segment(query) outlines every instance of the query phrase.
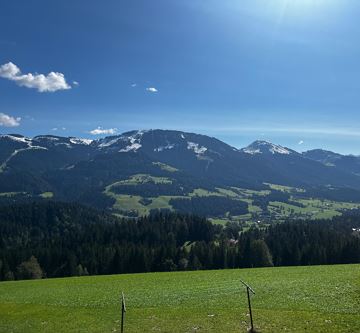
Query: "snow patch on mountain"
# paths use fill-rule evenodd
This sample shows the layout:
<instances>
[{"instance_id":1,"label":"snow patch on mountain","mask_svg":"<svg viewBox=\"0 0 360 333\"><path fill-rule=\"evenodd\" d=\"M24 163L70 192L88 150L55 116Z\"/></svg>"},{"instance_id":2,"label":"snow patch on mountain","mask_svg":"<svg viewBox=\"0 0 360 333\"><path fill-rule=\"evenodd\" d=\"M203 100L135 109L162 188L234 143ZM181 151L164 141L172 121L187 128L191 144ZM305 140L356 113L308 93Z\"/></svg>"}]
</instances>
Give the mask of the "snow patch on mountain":
<instances>
[{"instance_id":1,"label":"snow patch on mountain","mask_svg":"<svg viewBox=\"0 0 360 333\"><path fill-rule=\"evenodd\" d=\"M139 131L137 132L136 133L136 134L128 136L128 141L129 139L130 143L134 144L135 143L140 143L143 135L144 133L144 131Z\"/></svg>"},{"instance_id":2,"label":"snow patch on mountain","mask_svg":"<svg viewBox=\"0 0 360 333\"><path fill-rule=\"evenodd\" d=\"M26 137L21 136L9 135L5 134L7 135L0 135L0 138L5 138L10 139L10 140L24 143L28 143L32 140Z\"/></svg>"},{"instance_id":3,"label":"snow patch on mountain","mask_svg":"<svg viewBox=\"0 0 360 333\"><path fill-rule=\"evenodd\" d=\"M38 136L36 137L32 140L37 141L44 140L53 141L57 141L61 140L57 137L49 136Z\"/></svg>"},{"instance_id":4,"label":"snow patch on mountain","mask_svg":"<svg viewBox=\"0 0 360 333\"><path fill-rule=\"evenodd\" d=\"M272 148L271 146L270 151L272 154L276 154L274 153L289 155L290 153L290 151L285 148L284 147L272 144Z\"/></svg>"},{"instance_id":5,"label":"snow patch on mountain","mask_svg":"<svg viewBox=\"0 0 360 333\"><path fill-rule=\"evenodd\" d=\"M135 133L128 136L122 135L122 137L130 143L129 145L124 148L120 150L120 152L124 152L135 151L135 152L142 147L141 142L141 140L143 136L147 131L143 130L139 131L136 131Z\"/></svg>"},{"instance_id":6,"label":"snow patch on mountain","mask_svg":"<svg viewBox=\"0 0 360 333\"><path fill-rule=\"evenodd\" d=\"M100 140L98 146L100 148L107 148L121 143L122 146L124 142L128 145L127 146L118 151L123 152L135 151L142 147L141 142L141 141L143 134L147 131L141 130L143 131L136 131L124 133L122 135L114 137L110 137Z\"/></svg>"},{"instance_id":7,"label":"snow patch on mountain","mask_svg":"<svg viewBox=\"0 0 360 333\"><path fill-rule=\"evenodd\" d=\"M135 152L142 147L142 145L138 143L134 143L132 144L127 146L119 151L120 152L126 152L135 151Z\"/></svg>"},{"instance_id":8,"label":"snow patch on mountain","mask_svg":"<svg viewBox=\"0 0 360 333\"><path fill-rule=\"evenodd\" d=\"M120 141L125 141L127 140L123 137L117 137L115 138L114 138L110 140L105 140L108 138L106 138L103 140L101 142L98 146L100 148L104 148L109 147L119 142Z\"/></svg>"},{"instance_id":9,"label":"snow patch on mountain","mask_svg":"<svg viewBox=\"0 0 360 333\"><path fill-rule=\"evenodd\" d=\"M192 150L197 154L203 154L209 149L205 148L207 147L201 146L197 143L191 142L187 142L187 148L188 150Z\"/></svg>"},{"instance_id":10,"label":"snow patch on mountain","mask_svg":"<svg viewBox=\"0 0 360 333\"><path fill-rule=\"evenodd\" d=\"M90 139L76 138L70 138L70 142L73 144L89 145L94 141Z\"/></svg>"},{"instance_id":11,"label":"snow patch on mountain","mask_svg":"<svg viewBox=\"0 0 360 333\"><path fill-rule=\"evenodd\" d=\"M34 146L30 145L28 148L23 150L23 151L26 150L30 149L39 150L48 150L48 148L40 146Z\"/></svg>"},{"instance_id":12,"label":"snow patch on mountain","mask_svg":"<svg viewBox=\"0 0 360 333\"><path fill-rule=\"evenodd\" d=\"M154 152L160 152L166 150L170 150L174 148L175 146L175 144L167 144L166 146L162 146L155 148L154 147Z\"/></svg>"},{"instance_id":13,"label":"snow patch on mountain","mask_svg":"<svg viewBox=\"0 0 360 333\"><path fill-rule=\"evenodd\" d=\"M260 154L263 153L259 150L261 149L254 149L248 148L244 148L242 151L248 154L254 155L255 154Z\"/></svg>"},{"instance_id":14,"label":"snow patch on mountain","mask_svg":"<svg viewBox=\"0 0 360 333\"><path fill-rule=\"evenodd\" d=\"M291 154L291 151L279 145L274 144L266 141L256 141L247 147L242 149L243 152L252 155L265 153L278 154L287 155Z\"/></svg>"}]
</instances>

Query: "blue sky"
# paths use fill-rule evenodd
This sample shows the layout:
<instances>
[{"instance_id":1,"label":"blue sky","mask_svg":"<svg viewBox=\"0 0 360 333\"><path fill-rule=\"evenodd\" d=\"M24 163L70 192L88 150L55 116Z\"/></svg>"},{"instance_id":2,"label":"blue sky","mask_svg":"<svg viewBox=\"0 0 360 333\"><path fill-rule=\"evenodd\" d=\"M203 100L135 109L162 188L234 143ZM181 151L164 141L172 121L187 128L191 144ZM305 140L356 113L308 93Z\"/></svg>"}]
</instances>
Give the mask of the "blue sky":
<instances>
[{"instance_id":1,"label":"blue sky","mask_svg":"<svg viewBox=\"0 0 360 333\"><path fill-rule=\"evenodd\" d=\"M97 129L121 132L133 129L164 128L195 132L217 137L237 147L245 146L255 139L265 139L300 151L319 147L346 153L360 154L360 24L359 20L360 2L356 0L158 0L57 1L33 1L5 0L0 3L0 118L0 133L19 133L27 135L48 134L97 138L91 132Z\"/></svg>"}]
</instances>

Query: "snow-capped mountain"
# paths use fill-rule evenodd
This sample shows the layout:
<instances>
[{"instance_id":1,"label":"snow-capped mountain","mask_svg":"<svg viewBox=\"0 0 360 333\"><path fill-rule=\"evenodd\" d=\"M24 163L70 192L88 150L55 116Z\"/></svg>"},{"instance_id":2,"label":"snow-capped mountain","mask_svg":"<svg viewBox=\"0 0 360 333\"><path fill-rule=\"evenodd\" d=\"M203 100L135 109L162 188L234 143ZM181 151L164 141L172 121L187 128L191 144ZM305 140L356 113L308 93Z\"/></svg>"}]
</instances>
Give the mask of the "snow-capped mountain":
<instances>
[{"instance_id":1,"label":"snow-capped mountain","mask_svg":"<svg viewBox=\"0 0 360 333\"><path fill-rule=\"evenodd\" d=\"M178 131L154 130L130 131L117 136L113 136L102 139L99 140L97 146L101 149L109 151L128 152L142 151L148 153L160 153L173 150L176 151L183 149L189 150L198 155L202 155L209 149L203 145L208 141L209 138L205 136L191 133L186 133ZM212 139L218 141L216 145L219 150L224 150L224 146L229 147L223 143L219 145L220 141Z\"/></svg>"},{"instance_id":2,"label":"snow-capped mountain","mask_svg":"<svg viewBox=\"0 0 360 333\"><path fill-rule=\"evenodd\" d=\"M248 146L240 150L243 152L251 155L260 154L281 154L283 155L298 154L298 153L290 149L265 141L257 140Z\"/></svg>"},{"instance_id":3,"label":"snow-capped mountain","mask_svg":"<svg viewBox=\"0 0 360 333\"><path fill-rule=\"evenodd\" d=\"M3 135L0 135L0 143L4 144L4 143L17 145L22 148L27 148L38 147L46 149L51 147L62 146L68 148L72 148L76 145L89 145L94 141L89 139L84 139L72 137L64 137L49 135L44 135L38 136L31 138L16 134L7 134Z\"/></svg>"},{"instance_id":4,"label":"snow-capped mountain","mask_svg":"<svg viewBox=\"0 0 360 333\"><path fill-rule=\"evenodd\" d=\"M95 152L90 140L71 137L64 137L49 135L43 135L30 138L15 134L0 135L0 170L6 171L13 170L39 173L62 168L70 163L74 163L84 159L88 159Z\"/></svg>"},{"instance_id":5,"label":"snow-capped mountain","mask_svg":"<svg viewBox=\"0 0 360 333\"><path fill-rule=\"evenodd\" d=\"M0 192L15 192L38 193L50 191L63 199L79 200L94 193L102 193L108 185L136 174L150 174L168 178L171 171L171 178L180 184L182 188L197 187L213 189L220 187L264 188L264 183L269 183L301 187L332 186L360 189L360 178L352 168L347 168L335 161L349 160L341 155L334 158L328 163L312 152L300 154L293 150L265 141L257 141L242 149L237 149L215 138L198 134L167 130L148 130L146 131L133 131L97 140L93 140L46 135L29 138L16 134L0 136Z\"/></svg>"}]
</instances>

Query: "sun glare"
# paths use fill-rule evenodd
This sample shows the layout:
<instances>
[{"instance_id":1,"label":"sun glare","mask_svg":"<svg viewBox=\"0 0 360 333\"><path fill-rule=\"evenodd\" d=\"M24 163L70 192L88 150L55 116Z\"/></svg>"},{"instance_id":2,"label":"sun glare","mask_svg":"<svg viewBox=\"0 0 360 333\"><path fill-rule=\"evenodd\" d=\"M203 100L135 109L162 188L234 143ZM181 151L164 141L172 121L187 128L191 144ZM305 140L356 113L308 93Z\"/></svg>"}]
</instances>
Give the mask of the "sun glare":
<instances>
[{"instance_id":1,"label":"sun glare","mask_svg":"<svg viewBox=\"0 0 360 333\"><path fill-rule=\"evenodd\" d=\"M280 0L279 2L281 3L283 8L285 8L290 11L302 12L306 11L307 12L311 12L319 10L323 10L332 6L339 1L336 0Z\"/></svg>"},{"instance_id":2,"label":"sun glare","mask_svg":"<svg viewBox=\"0 0 360 333\"><path fill-rule=\"evenodd\" d=\"M272 6L271 11L276 10L278 17L278 23L281 24L285 20L305 20L307 21L312 19L316 20L324 14L335 13L339 6L340 2L337 0L276 0L268 2L268 6Z\"/></svg>"}]
</instances>

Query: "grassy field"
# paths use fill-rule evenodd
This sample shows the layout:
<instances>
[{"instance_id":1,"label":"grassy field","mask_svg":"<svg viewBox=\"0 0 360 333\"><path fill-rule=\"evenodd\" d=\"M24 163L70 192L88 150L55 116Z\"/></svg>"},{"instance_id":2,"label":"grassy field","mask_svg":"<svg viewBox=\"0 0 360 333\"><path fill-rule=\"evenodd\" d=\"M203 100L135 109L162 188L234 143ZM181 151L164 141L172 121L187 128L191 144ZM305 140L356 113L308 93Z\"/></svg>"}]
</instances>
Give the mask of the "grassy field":
<instances>
[{"instance_id":1,"label":"grassy field","mask_svg":"<svg viewBox=\"0 0 360 333\"><path fill-rule=\"evenodd\" d=\"M151 164L156 165L162 169L163 170L170 172L178 172L179 170L169 165L159 162L154 162Z\"/></svg>"},{"instance_id":2,"label":"grassy field","mask_svg":"<svg viewBox=\"0 0 360 333\"><path fill-rule=\"evenodd\" d=\"M348 210L355 209L360 207L360 205L356 203L338 202L326 200L312 199L293 199L294 203L295 202L301 203L305 207L299 207L289 204L281 202L270 202L268 207L271 212L276 213L284 218L284 219L295 214L299 217L313 219L330 219L336 216L340 216L343 210Z\"/></svg>"},{"instance_id":3,"label":"grassy field","mask_svg":"<svg viewBox=\"0 0 360 333\"><path fill-rule=\"evenodd\" d=\"M0 198L1 196L6 197L11 197L15 196L19 194L26 194L26 192L2 192L4 193L0 193Z\"/></svg>"},{"instance_id":4,"label":"grassy field","mask_svg":"<svg viewBox=\"0 0 360 333\"><path fill-rule=\"evenodd\" d=\"M247 307L245 290L239 282L240 278L251 283L257 294L252 298L254 321L258 331L266 332L360 332L360 265L340 265L338 266L325 266L208 271L145 274L87 277L10 282L0 282L0 332L118 332L120 314L119 297L121 290L125 292L127 301L126 332L246 332L248 325Z\"/></svg>"},{"instance_id":5,"label":"grassy field","mask_svg":"<svg viewBox=\"0 0 360 333\"><path fill-rule=\"evenodd\" d=\"M190 199L194 197L203 197L212 196L225 197L234 200L240 200L248 203L248 213L240 216L229 216L225 211L223 216L210 217L212 222L220 224L225 224L231 220L244 223L250 222L261 221L268 224L269 220L283 221L285 219L329 219L341 215L344 210L356 209L360 207L360 203L354 203L338 202L313 198L305 199L297 195L306 191L304 189L267 183L271 189L289 193L292 201L303 206L302 207L282 202L270 202L267 208L271 215L263 211L260 207L253 204L255 196L265 196L270 194L270 190L260 190L258 191L234 187L228 188L216 188L211 191L201 188L197 188L187 195L179 196L164 195L157 197L146 198L151 202L144 204L143 197L124 194L117 194L111 191L112 187L124 185L131 186L135 186L146 183L150 183L168 185L172 185L172 179L165 177L157 177L146 174L136 174L124 180L112 184L106 187L104 193L116 200L113 208L119 216L126 216L127 212L138 214L139 216L148 215L152 209L161 209L174 210L169 200L179 198Z\"/></svg>"},{"instance_id":6,"label":"grassy field","mask_svg":"<svg viewBox=\"0 0 360 333\"><path fill-rule=\"evenodd\" d=\"M45 199L49 199L54 197L54 196L53 192L43 192L45 193L41 193L39 196Z\"/></svg>"}]
</instances>

